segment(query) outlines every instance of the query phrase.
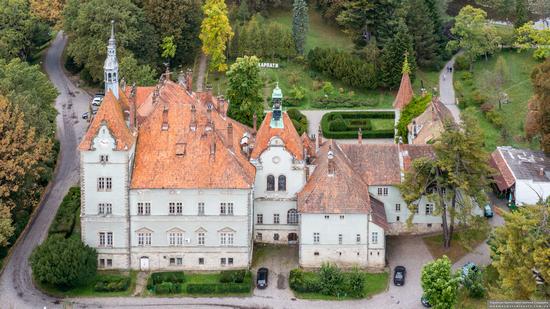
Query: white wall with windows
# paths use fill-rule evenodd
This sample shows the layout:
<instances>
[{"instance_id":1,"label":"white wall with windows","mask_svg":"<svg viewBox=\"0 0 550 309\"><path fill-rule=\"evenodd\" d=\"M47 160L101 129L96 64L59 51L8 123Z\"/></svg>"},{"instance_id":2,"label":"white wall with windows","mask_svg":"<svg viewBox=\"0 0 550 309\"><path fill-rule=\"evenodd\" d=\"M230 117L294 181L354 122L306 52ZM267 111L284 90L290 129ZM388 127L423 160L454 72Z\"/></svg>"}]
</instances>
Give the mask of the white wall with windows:
<instances>
[{"instance_id":1,"label":"white wall with windows","mask_svg":"<svg viewBox=\"0 0 550 309\"><path fill-rule=\"evenodd\" d=\"M384 230L379 226L369 221L369 216L365 214L301 214L299 261L301 267L320 267L323 262L331 262L343 267L385 267L385 237Z\"/></svg>"}]
</instances>

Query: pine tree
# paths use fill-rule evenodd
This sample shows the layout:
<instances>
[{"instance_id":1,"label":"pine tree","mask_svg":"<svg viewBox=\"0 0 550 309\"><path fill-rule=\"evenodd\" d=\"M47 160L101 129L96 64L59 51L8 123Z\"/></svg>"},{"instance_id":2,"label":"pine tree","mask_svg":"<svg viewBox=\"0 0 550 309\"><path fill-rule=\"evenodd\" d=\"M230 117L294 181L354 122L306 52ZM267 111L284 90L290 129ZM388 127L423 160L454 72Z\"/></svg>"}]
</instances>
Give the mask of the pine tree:
<instances>
[{"instance_id":1,"label":"pine tree","mask_svg":"<svg viewBox=\"0 0 550 309\"><path fill-rule=\"evenodd\" d=\"M410 4L407 16L407 24L413 39L415 54L416 52L416 61L420 67L429 68L433 68L439 62L440 58L438 54L439 50L438 38L434 27L434 22L431 18L425 0L410 0L409 4Z\"/></svg>"},{"instance_id":2,"label":"pine tree","mask_svg":"<svg viewBox=\"0 0 550 309\"><path fill-rule=\"evenodd\" d=\"M293 6L293 15L292 34L295 44L296 50L298 54L303 55L304 53L306 38L308 27L309 22L308 17L308 8L305 0L295 0Z\"/></svg>"},{"instance_id":3,"label":"pine tree","mask_svg":"<svg viewBox=\"0 0 550 309\"><path fill-rule=\"evenodd\" d=\"M522 26L529 21L527 0L516 0L515 12L516 18L515 17L514 28L518 28Z\"/></svg>"},{"instance_id":4,"label":"pine tree","mask_svg":"<svg viewBox=\"0 0 550 309\"><path fill-rule=\"evenodd\" d=\"M225 51L228 43L234 35L228 17L227 7L224 0L207 0L203 7L204 18L201 25L201 32L199 37L203 44L202 49L205 54L210 57L209 69L212 71L214 70L222 72L227 70Z\"/></svg>"},{"instance_id":5,"label":"pine tree","mask_svg":"<svg viewBox=\"0 0 550 309\"><path fill-rule=\"evenodd\" d=\"M444 57L446 53L446 49L447 39L443 32L444 30L442 16L442 11L440 7L440 1L434 0L424 0L427 8L429 17L433 24L434 35L437 39L438 47L439 45L438 52L438 56Z\"/></svg>"},{"instance_id":6,"label":"pine tree","mask_svg":"<svg viewBox=\"0 0 550 309\"><path fill-rule=\"evenodd\" d=\"M372 9L367 12L367 30L374 36L379 47L383 48L388 41L394 36L400 19L397 15L397 9L401 3L400 0L373 0L368 2L371 4Z\"/></svg>"},{"instance_id":7,"label":"pine tree","mask_svg":"<svg viewBox=\"0 0 550 309\"><path fill-rule=\"evenodd\" d=\"M415 52L414 51L412 40L405 22L401 20L397 29L397 33L386 45L382 53L382 78L384 83L387 88L394 89L398 87L402 76L402 67L405 60L405 55L408 55L408 57L411 73L411 79L413 78L416 70Z\"/></svg>"},{"instance_id":8,"label":"pine tree","mask_svg":"<svg viewBox=\"0 0 550 309\"><path fill-rule=\"evenodd\" d=\"M250 17L250 13L248 5L248 0L241 0L241 2L238 9L237 15L237 19L242 23L242 22L246 22Z\"/></svg>"}]
</instances>

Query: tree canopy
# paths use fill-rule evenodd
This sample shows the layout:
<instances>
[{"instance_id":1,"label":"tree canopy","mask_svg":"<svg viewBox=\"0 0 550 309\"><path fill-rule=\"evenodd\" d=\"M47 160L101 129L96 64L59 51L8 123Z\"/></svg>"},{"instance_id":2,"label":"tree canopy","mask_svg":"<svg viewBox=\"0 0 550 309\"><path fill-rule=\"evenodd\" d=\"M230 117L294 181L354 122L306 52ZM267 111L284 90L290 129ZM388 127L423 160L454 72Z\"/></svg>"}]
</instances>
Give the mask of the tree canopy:
<instances>
[{"instance_id":1,"label":"tree canopy","mask_svg":"<svg viewBox=\"0 0 550 309\"><path fill-rule=\"evenodd\" d=\"M399 85L401 80L403 63L407 54L411 77L413 80L416 69L415 53L411 36L410 36L408 28L403 20L400 20L395 36L388 41L383 50L382 55L382 78L387 88L396 89Z\"/></svg>"},{"instance_id":2,"label":"tree canopy","mask_svg":"<svg viewBox=\"0 0 550 309\"><path fill-rule=\"evenodd\" d=\"M209 68L211 71L215 70L221 72L223 72L227 70L225 51L228 43L234 35L227 14L227 6L223 0L207 0L203 7L204 18L201 25L201 31L199 36L202 43L202 50L206 55L210 57Z\"/></svg>"},{"instance_id":3,"label":"tree canopy","mask_svg":"<svg viewBox=\"0 0 550 309\"><path fill-rule=\"evenodd\" d=\"M458 297L458 291L459 279L456 274L452 274L452 266L451 262L447 256L444 256L423 266L421 277L421 283L424 295L430 304L434 309L442 309L453 308L457 301Z\"/></svg>"},{"instance_id":4,"label":"tree canopy","mask_svg":"<svg viewBox=\"0 0 550 309\"><path fill-rule=\"evenodd\" d=\"M538 60L542 60L550 58L550 28L546 28L541 30L535 29L533 22L529 22L516 29L516 41L514 45L521 50L529 50L535 47L535 51L533 53L533 57Z\"/></svg>"},{"instance_id":5,"label":"tree canopy","mask_svg":"<svg viewBox=\"0 0 550 309\"><path fill-rule=\"evenodd\" d=\"M303 0L295 0L293 6L292 36L294 41L296 50L298 54L303 55L304 53L309 20L308 15L308 10L307 3Z\"/></svg>"},{"instance_id":6,"label":"tree canopy","mask_svg":"<svg viewBox=\"0 0 550 309\"><path fill-rule=\"evenodd\" d=\"M262 84L260 76L259 59L254 56L245 56L237 59L235 63L231 65L230 70L227 72L228 82L227 96L229 100L229 108L228 115L232 118L251 127L254 113L260 118L263 116L263 107L261 94Z\"/></svg>"},{"instance_id":7,"label":"tree canopy","mask_svg":"<svg viewBox=\"0 0 550 309\"><path fill-rule=\"evenodd\" d=\"M526 134L529 139L536 137L540 138L541 149L547 154L550 155L550 57L545 62L535 67L531 75L531 79L534 89L534 94L529 103L529 108L525 125Z\"/></svg>"}]
</instances>

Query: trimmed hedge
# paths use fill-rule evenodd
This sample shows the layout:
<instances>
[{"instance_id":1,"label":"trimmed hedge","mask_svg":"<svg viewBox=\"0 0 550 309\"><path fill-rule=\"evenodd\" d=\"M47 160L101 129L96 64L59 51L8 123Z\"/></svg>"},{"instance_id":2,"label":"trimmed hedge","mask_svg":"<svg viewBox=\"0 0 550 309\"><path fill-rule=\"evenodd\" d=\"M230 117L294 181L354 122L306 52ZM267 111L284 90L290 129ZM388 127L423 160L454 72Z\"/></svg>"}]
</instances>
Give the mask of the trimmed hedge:
<instances>
[{"instance_id":1,"label":"trimmed hedge","mask_svg":"<svg viewBox=\"0 0 550 309\"><path fill-rule=\"evenodd\" d=\"M306 116L299 111L299 110L295 108L291 108L287 110L287 113L293 124L299 135L300 135L305 132L307 132L308 125L308 121Z\"/></svg>"},{"instance_id":2,"label":"trimmed hedge","mask_svg":"<svg viewBox=\"0 0 550 309\"><path fill-rule=\"evenodd\" d=\"M243 269L241 270L229 270L221 271L220 276L220 280L219 278L220 283L243 283L247 272L247 271Z\"/></svg>"},{"instance_id":3,"label":"trimmed hedge","mask_svg":"<svg viewBox=\"0 0 550 309\"><path fill-rule=\"evenodd\" d=\"M403 143L408 143L408 130L407 126L411 123L413 119L417 117L425 111L428 105L432 99L432 95L427 95L423 97L419 96L413 98L409 104L407 104L401 112L399 121L397 125L397 136L401 136L403 140Z\"/></svg>"},{"instance_id":4,"label":"trimmed hedge","mask_svg":"<svg viewBox=\"0 0 550 309\"><path fill-rule=\"evenodd\" d=\"M184 272L179 272L175 271L177 272L162 272L152 273L147 282L147 289L151 290L155 290L157 285L159 285L165 282L177 284L180 284L185 282L185 277Z\"/></svg>"},{"instance_id":5,"label":"trimmed hedge","mask_svg":"<svg viewBox=\"0 0 550 309\"><path fill-rule=\"evenodd\" d=\"M63 235L66 239L71 236L76 223L79 219L78 217L80 205L80 187L72 187L64 198L49 229L49 235L58 233Z\"/></svg>"},{"instance_id":6,"label":"trimmed hedge","mask_svg":"<svg viewBox=\"0 0 550 309\"><path fill-rule=\"evenodd\" d=\"M110 292L125 291L129 288L130 282L130 277L126 276L116 275L106 275L104 276L100 276L96 281L94 287L94 291L101 292Z\"/></svg>"},{"instance_id":7,"label":"trimmed hedge","mask_svg":"<svg viewBox=\"0 0 550 309\"><path fill-rule=\"evenodd\" d=\"M363 138L394 138L394 129L380 130L372 130L370 119L394 119L395 115L394 112L332 112L324 115L321 121L321 125L324 137L338 139L354 139L358 137L358 128L362 128L362 134Z\"/></svg>"},{"instance_id":8,"label":"trimmed hedge","mask_svg":"<svg viewBox=\"0 0 550 309\"><path fill-rule=\"evenodd\" d=\"M182 291L180 283L167 282L163 282L154 286L154 290L156 294L174 294L179 293Z\"/></svg>"},{"instance_id":9,"label":"trimmed hedge","mask_svg":"<svg viewBox=\"0 0 550 309\"><path fill-rule=\"evenodd\" d=\"M334 97L320 97L316 99L312 100L311 105L312 107L320 109L342 108L365 107L377 105L374 103L366 102L361 99L355 99L351 97L342 96Z\"/></svg>"},{"instance_id":10,"label":"trimmed hedge","mask_svg":"<svg viewBox=\"0 0 550 309\"><path fill-rule=\"evenodd\" d=\"M186 291L189 294L211 294L218 293L216 294L237 293L246 293L250 292L251 288L250 282L245 282L243 283L199 283L193 284L191 283L187 284Z\"/></svg>"}]
</instances>

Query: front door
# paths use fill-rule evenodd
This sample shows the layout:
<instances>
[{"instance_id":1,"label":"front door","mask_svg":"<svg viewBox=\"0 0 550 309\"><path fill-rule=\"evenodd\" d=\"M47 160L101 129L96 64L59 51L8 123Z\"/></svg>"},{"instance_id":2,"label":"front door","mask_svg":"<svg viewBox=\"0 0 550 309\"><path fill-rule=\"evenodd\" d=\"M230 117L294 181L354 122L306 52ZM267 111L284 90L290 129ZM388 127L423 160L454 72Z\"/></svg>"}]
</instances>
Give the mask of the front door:
<instances>
[{"instance_id":1,"label":"front door","mask_svg":"<svg viewBox=\"0 0 550 309\"><path fill-rule=\"evenodd\" d=\"M149 258L147 257L141 257L140 262L140 267L141 271L148 271L149 269Z\"/></svg>"}]
</instances>

